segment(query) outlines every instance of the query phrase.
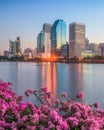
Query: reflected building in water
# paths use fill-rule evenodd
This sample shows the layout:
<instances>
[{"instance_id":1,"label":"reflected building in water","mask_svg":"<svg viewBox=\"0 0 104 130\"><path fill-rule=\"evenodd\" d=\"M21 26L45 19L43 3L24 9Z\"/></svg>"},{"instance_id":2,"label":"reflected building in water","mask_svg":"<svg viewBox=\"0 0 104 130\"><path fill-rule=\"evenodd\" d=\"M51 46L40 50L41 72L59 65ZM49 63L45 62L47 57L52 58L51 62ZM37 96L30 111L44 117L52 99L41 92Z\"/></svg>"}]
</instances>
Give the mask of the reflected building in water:
<instances>
[{"instance_id":1,"label":"reflected building in water","mask_svg":"<svg viewBox=\"0 0 104 130\"><path fill-rule=\"evenodd\" d=\"M74 100L76 96L79 92L83 92L83 64L74 64L70 66L69 71L69 72L73 72L74 73L69 73L69 84L71 85L70 88L70 93L69 91L70 98L74 98Z\"/></svg>"},{"instance_id":2,"label":"reflected building in water","mask_svg":"<svg viewBox=\"0 0 104 130\"><path fill-rule=\"evenodd\" d=\"M48 63L44 64L43 62L41 68L42 69L41 76L42 83L41 86L44 87L48 87L48 92L49 90L52 94L55 99L57 95L57 80L56 67L56 63L51 63L53 64Z\"/></svg>"}]
</instances>

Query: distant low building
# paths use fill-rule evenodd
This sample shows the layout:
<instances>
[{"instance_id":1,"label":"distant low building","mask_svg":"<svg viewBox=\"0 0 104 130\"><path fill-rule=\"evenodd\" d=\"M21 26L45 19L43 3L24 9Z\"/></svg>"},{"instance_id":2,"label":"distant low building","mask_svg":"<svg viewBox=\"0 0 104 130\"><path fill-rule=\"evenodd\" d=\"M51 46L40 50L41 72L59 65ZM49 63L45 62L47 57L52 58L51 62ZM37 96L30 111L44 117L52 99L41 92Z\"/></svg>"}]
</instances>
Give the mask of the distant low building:
<instances>
[{"instance_id":1,"label":"distant low building","mask_svg":"<svg viewBox=\"0 0 104 130\"><path fill-rule=\"evenodd\" d=\"M99 43L100 52L100 56L104 57L104 43Z\"/></svg>"},{"instance_id":2,"label":"distant low building","mask_svg":"<svg viewBox=\"0 0 104 130\"><path fill-rule=\"evenodd\" d=\"M68 58L69 56L69 46L68 42L62 46L61 49L61 54L64 58Z\"/></svg>"},{"instance_id":3,"label":"distant low building","mask_svg":"<svg viewBox=\"0 0 104 130\"><path fill-rule=\"evenodd\" d=\"M99 55L99 50L100 52L99 48L100 50L99 45L99 44L94 43L90 43L89 46L89 50L93 52L91 53L95 53L95 55Z\"/></svg>"},{"instance_id":4,"label":"distant low building","mask_svg":"<svg viewBox=\"0 0 104 130\"><path fill-rule=\"evenodd\" d=\"M30 48L26 48L24 51L23 55L25 60L32 59L32 49Z\"/></svg>"},{"instance_id":5,"label":"distant low building","mask_svg":"<svg viewBox=\"0 0 104 130\"><path fill-rule=\"evenodd\" d=\"M24 60L27 60L32 59L32 53L30 51L29 53L25 53L23 54Z\"/></svg>"},{"instance_id":6,"label":"distant low building","mask_svg":"<svg viewBox=\"0 0 104 130\"><path fill-rule=\"evenodd\" d=\"M32 49L30 48L26 48L24 51L24 53L27 53L32 52Z\"/></svg>"},{"instance_id":7,"label":"distant low building","mask_svg":"<svg viewBox=\"0 0 104 130\"><path fill-rule=\"evenodd\" d=\"M91 51L87 51L89 50L86 51L81 53L81 57L85 58L86 57L92 57L96 54Z\"/></svg>"},{"instance_id":8,"label":"distant low building","mask_svg":"<svg viewBox=\"0 0 104 130\"><path fill-rule=\"evenodd\" d=\"M8 57L9 55L9 51L4 50L6 51L4 51L4 56Z\"/></svg>"},{"instance_id":9,"label":"distant low building","mask_svg":"<svg viewBox=\"0 0 104 130\"><path fill-rule=\"evenodd\" d=\"M35 58L37 58L38 53L37 52L37 48L36 48L32 50L32 56L33 60Z\"/></svg>"}]
</instances>

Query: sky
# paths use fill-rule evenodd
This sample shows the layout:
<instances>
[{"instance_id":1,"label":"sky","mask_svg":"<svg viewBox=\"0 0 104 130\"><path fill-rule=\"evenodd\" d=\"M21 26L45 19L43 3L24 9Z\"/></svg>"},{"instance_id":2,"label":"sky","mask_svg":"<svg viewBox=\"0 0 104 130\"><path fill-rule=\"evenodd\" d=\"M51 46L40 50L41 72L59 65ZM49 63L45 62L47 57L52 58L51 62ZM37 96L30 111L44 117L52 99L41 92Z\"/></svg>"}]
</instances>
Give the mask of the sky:
<instances>
[{"instance_id":1,"label":"sky","mask_svg":"<svg viewBox=\"0 0 104 130\"><path fill-rule=\"evenodd\" d=\"M86 38L87 36L90 42L99 43L104 42L104 0L0 0L0 51L9 50L9 40L10 38L14 42L19 35L21 43L22 50L29 47L34 49L37 45L37 37L38 33L42 30L43 23L51 23L53 24L55 20L59 19L63 19L66 22L67 26L67 41L69 41L69 33L68 28L69 30L69 24L76 21L77 22L84 23L86 26Z\"/></svg>"}]
</instances>

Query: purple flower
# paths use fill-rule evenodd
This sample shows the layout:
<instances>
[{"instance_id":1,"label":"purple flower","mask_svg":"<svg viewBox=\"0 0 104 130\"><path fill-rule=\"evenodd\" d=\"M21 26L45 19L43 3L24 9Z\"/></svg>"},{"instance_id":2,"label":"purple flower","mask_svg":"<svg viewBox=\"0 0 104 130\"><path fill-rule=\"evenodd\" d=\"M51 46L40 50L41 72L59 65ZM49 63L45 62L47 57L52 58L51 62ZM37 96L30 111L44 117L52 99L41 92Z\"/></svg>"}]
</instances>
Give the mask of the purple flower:
<instances>
[{"instance_id":1,"label":"purple flower","mask_svg":"<svg viewBox=\"0 0 104 130\"><path fill-rule=\"evenodd\" d=\"M77 95L77 98L80 99L84 99L84 94L81 92L80 91Z\"/></svg>"},{"instance_id":2,"label":"purple flower","mask_svg":"<svg viewBox=\"0 0 104 130\"><path fill-rule=\"evenodd\" d=\"M6 82L0 81L0 130L11 129L16 130L20 129L37 130L37 129L44 130L54 129L61 130L82 129L80 130L103 130L104 126L104 110L102 109L94 109L99 107L99 103L95 102L92 106L96 107L94 108L85 103L77 102L73 100L65 100L53 99L50 94L47 90L47 88L43 88L39 91L33 90L35 91L30 90L30 89L25 92L27 96L31 94L35 95L37 98L39 95L39 99L45 101L41 104L36 105L31 102L27 102L27 103L21 101L23 97L22 96L16 97L15 93L11 90L13 89L7 86L11 84ZM81 91L77 96L78 99L84 99L84 95ZM67 97L67 93L62 93L61 96L63 97Z\"/></svg>"},{"instance_id":3,"label":"purple flower","mask_svg":"<svg viewBox=\"0 0 104 130\"><path fill-rule=\"evenodd\" d=\"M27 96L27 97L31 94L33 94L33 90L29 89L25 91L25 96Z\"/></svg>"},{"instance_id":4,"label":"purple flower","mask_svg":"<svg viewBox=\"0 0 104 130\"><path fill-rule=\"evenodd\" d=\"M48 98L51 98L52 96L50 92L47 92L46 94Z\"/></svg>"},{"instance_id":5,"label":"purple flower","mask_svg":"<svg viewBox=\"0 0 104 130\"><path fill-rule=\"evenodd\" d=\"M68 97L67 96L67 93L63 92L60 96L64 98Z\"/></svg>"},{"instance_id":6,"label":"purple flower","mask_svg":"<svg viewBox=\"0 0 104 130\"><path fill-rule=\"evenodd\" d=\"M93 104L95 108L98 108L99 107L99 103L97 102L96 102Z\"/></svg>"},{"instance_id":7,"label":"purple flower","mask_svg":"<svg viewBox=\"0 0 104 130\"><path fill-rule=\"evenodd\" d=\"M47 87L44 87L40 89L42 90L40 91L47 92Z\"/></svg>"},{"instance_id":8,"label":"purple flower","mask_svg":"<svg viewBox=\"0 0 104 130\"><path fill-rule=\"evenodd\" d=\"M55 102L56 105L59 105L60 104L60 100L58 99L56 99Z\"/></svg>"},{"instance_id":9,"label":"purple flower","mask_svg":"<svg viewBox=\"0 0 104 130\"><path fill-rule=\"evenodd\" d=\"M23 100L23 96L18 96L17 98L17 102L19 102Z\"/></svg>"}]
</instances>

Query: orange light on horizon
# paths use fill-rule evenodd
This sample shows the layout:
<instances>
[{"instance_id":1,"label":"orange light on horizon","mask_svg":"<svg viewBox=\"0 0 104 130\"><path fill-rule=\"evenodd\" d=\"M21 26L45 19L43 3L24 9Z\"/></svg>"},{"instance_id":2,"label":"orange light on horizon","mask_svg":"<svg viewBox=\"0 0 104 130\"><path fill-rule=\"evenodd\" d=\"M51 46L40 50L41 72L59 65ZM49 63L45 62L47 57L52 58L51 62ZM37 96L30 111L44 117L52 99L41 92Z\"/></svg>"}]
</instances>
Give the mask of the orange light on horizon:
<instances>
[{"instance_id":1,"label":"orange light on horizon","mask_svg":"<svg viewBox=\"0 0 104 130\"><path fill-rule=\"evenodd\" d=\"M41 60L45 60L56 61L58 60L58 57L55 55L54 55L50 56L52 55L48 56L42 55L41 58Z\"/></svg>"},{"instance_id":2,"label":"orange light on horizon","mask_svg":"<svg viewBox=\"0 0 104 130\"><path fill-rule=\"evenodd\" d=\"M83 58L82 57L78 57L78 59L80 62Z\"/></svg>"}]
</instances>

